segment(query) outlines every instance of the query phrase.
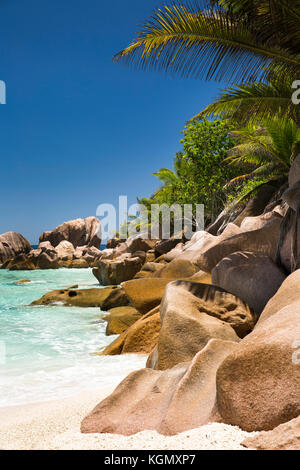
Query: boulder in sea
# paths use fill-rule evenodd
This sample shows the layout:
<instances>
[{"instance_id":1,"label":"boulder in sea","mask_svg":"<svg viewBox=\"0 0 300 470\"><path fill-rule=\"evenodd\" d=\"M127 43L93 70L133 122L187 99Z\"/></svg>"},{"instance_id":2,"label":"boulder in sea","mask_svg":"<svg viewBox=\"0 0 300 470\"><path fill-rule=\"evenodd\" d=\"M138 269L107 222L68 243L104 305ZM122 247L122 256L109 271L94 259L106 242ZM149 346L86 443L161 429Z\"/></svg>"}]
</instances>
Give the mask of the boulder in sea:
<instances>
[{"instance_id":1,"label":"boulder in sea","mask_svg":"<svg viewBox=\"0 0 300 470\"><path fill-rule=\"evenodd\" d=\"M40 236L40 243L47 241L49 241L53 247L57 247L62 241L68 241L76 248L79 246L92 246L99 248L101 241L101 225L99 220L95 217L87 217L89 218L72 220L64 223L51 231L45 232Z\"/></svg>"},{"instance_id":2,"label":"boulder in sea","mask_svg":"<svg viewBox=\"0 0 300 470\"><path fill-rule=\"evenodd\" d=\"M96 277L101 285L114 285L122 283L122 282L133 278L137 272L139 272L143 264L143 259L139 256L134 256L132 257L128 254L119 257L119 258L111 260L104 259L100 259L93 271L94 276Z\"/></svg>"},{"instance_id":3,"label":"boulder in sea","mask_svg":"<svg viewBox=\"0 0 300 470\"><path fill-rule=\"evenodd\" d=\"M41 298L31 303L31 305L49 305L59 303L65 306L92 307L99 307L105 311L115 307L126 306L129 302L128 298L122 288L115 286L111 286L103 289L98 288L92 289L84 289L80 290L68 289L55 290L47 293Z\"/></svg>"},{"instance_id":4,"label":"boulder in sea","mask_svg":"<svg viewBox=\"0 0 300 470\"><path fill-rule=\"evenodd\" d=\"M285 280L275 296L269 301L252 333L242 340L234 352L227 357L220 367L217 374L217 387L218 409L224 421L229 424L238 426L247 431L268 431L299 416L300 412L300 369L297 352L297 347L300 341L300 299L299 294L300 270L297 270Z\"/></svg>"},{"instance_id":5,"label":"boulder in sea","mask_svg":"<svg viewBox=\"0 0 300 470\"><path fill-rule=\"evenodd\" d=\"M30 243L20 234L15 232L8 232L0 235L0 264L1 264L21 254L28 254L31 249Z\"/></svg>"}]
</instances>

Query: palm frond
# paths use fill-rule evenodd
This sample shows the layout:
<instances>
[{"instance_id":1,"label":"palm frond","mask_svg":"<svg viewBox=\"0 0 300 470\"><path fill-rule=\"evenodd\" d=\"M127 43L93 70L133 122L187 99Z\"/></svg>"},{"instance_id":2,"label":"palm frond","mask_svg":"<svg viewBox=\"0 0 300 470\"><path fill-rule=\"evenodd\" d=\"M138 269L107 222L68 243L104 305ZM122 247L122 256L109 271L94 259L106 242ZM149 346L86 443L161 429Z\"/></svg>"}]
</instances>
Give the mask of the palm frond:
<instances>
[{"instance_id":1,"label":"palm frond","mask_svg":"<svg viewBox=\"0 0 300 470\"><path fill-rule=\"evenodd\" d=\"M236 85L227 89L222 91L220 95L216 98L214 102L209 105L202 111L191 119L191 121L197 119L205 117L212 117L221 116L225 118L230 118L239 122L244 123L248 121L263 119L268 118L275 114L279 114L283 117L290 116L292 117L299 116L300 111L296 105L294 105L291 98L292 94L291 82L277 81L268 84L262 83L250 83L243 85Z\"/></svg>"},{"instance_id":2,"label":"palm frond","mask_svg":"<svg viewBox=\"0 0 300 470\"><path fill-rule=\"evenodd\" d=\"M185 77L190 77L243 82L266 79L272 70L277 69L277 74L284 74L289 73L294 76L299 75L300 67L300 54L282 48L275 44L271 45L259 39L254 27L250 27L241 17L219 6L213 6L210 1L200 0L192 3L167 5L160 9L156 10L150 20L145 24L135 40L125 49L120 52L114 57L114 61L122 61L129 65L134 65L143 69L155 69L162 70Z\"/></svg>"}]
</instances>

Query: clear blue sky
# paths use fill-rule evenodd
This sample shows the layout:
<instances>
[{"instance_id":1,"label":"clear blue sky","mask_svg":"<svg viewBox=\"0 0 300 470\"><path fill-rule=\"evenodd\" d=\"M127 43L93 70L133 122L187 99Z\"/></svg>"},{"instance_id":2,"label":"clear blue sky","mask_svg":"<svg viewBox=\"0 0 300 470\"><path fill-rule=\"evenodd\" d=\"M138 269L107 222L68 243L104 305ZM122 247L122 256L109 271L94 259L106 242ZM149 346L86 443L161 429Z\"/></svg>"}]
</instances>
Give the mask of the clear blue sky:
<instances>
[{"instance_id":1,"label":"clear blue sky","mask_svg":"<svg viewBox=\"0 0 300 470\"><path fill-rule=\"evenodd\" d=\"M173 78L163 73L149 73L137 71L111 62L112 56L128 44L143 21L161 1L157 0L115 0L108 2L97 0L0 0L1 25L0 32L0 80L5 80L7 87L7 105L0 105L1 136L0 233L17 230L35 244L42 231L51 229L66 220L94 215L99 203L116 203L119 195L128 195L129 203L136 203L136 197L149 196L157 186L157 179L151 174L161 167L171 166L174 155L180 148L180 132L188 118L200 111L218 92L219 84Z\"/></svg>"}]
</instances>

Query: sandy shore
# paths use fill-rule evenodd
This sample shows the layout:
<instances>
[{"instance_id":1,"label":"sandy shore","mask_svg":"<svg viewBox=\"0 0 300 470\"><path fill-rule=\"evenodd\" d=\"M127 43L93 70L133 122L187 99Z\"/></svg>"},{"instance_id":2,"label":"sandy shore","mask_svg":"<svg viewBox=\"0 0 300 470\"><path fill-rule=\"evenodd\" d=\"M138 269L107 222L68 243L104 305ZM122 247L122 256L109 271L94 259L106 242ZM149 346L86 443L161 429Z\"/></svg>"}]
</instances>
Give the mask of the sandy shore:
<instances>
[{"instance_id":1,"label":"sandy shore","mask_svg":"<svg viewBox=\"0 0 300 470\"><path fill-rule=\"evenodd\" d=\"M39 449L88 449L119 450L142 449L175 450L186 449L190 450L203 449L245 449L239 445L247 437L253 435L242 431L235 427L215 423L171 437L160 436L156 431L145 431L130 437L109 434L85 435L80 433L80 424L83 417L98 403L114 389L108 388L100 391L87 392L71 397L49 402L10 407L0 408L0 449L16 449L20 450Z\"/></svg>"}]
</instances>

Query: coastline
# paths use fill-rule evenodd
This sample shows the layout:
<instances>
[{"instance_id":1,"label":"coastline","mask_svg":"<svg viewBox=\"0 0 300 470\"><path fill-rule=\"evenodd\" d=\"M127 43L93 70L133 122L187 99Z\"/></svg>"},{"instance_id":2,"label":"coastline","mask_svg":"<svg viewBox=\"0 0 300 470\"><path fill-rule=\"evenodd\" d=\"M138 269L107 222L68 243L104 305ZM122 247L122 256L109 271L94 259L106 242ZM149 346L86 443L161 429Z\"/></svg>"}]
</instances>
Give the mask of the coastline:
<instances>
[{"instance_id":1,"label":"coastline","mask_svg":"<svg viewBox=\"0 0 300 470\"><path fill-rule=\"evenodd\" d=\"M245 439L256 434L245 432L236 427L219 423L214 423L170 437L163 436L154 431L144 431L132 436L124 436L113 434L80 434L80 421L103 399L111 393L115 387L111 386L101 390L80 393L71 397L46 402L0 408L0 449L5 450L110 450L139 450L143 449L154 450L247 450L239 444Z\"/></svg>"}]
</instances>

